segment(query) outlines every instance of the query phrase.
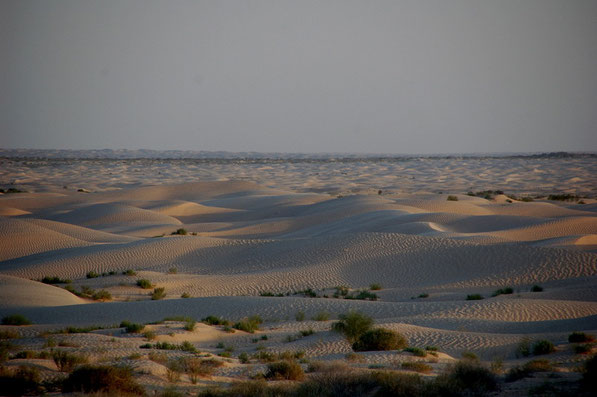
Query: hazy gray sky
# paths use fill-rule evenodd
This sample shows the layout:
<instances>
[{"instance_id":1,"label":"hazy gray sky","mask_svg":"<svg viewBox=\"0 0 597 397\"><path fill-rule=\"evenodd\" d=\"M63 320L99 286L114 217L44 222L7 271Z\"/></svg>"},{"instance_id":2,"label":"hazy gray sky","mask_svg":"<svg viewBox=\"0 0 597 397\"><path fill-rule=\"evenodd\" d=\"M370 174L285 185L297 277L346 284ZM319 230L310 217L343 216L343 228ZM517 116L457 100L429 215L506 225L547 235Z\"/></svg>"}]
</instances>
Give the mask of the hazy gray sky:
<instances>
[{"instance_id":1,"label":"hazy gray sky","mask_svg":"<svg viewBox=\"0 0 597 397\"><path fill-rule=\"evenodd\" d=\"M140 148L247 151L421 153L531 151L597 151L597 0L451 0L373 1L277 0L265 1L37 0L0 0L0 147L99 149L104 148Z\"/></svg>"}]
</instances>

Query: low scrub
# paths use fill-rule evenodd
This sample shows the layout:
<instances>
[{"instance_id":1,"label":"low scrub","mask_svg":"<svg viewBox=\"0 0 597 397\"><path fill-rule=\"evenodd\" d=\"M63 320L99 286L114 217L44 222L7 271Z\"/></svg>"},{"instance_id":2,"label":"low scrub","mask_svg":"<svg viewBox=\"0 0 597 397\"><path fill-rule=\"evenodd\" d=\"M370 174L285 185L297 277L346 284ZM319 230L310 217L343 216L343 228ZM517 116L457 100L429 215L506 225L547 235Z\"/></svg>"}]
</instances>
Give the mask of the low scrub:
<instances>
[{"instance_id":1,"label":"low scrub","mask_svg":"<svg viewBox=\"0 0 597 397\"><path fill-rule=\"evenodd\" d=\"M52 353L52 358L54 362L58 368L61 372L70 372L74 367L78 365L87 363L87 357L85 356L60 350L57 350Z\"/></svg>"},{"instance_id":2,"label":"low scrub","mask_svg":"<svg viewBox=\"0 0 597 397\"><path fill-rule=\"evenodd\" d=\"M145 325L136 323L134 323L127 321L123 321L120 323L120 327L125 329L127 333L141 333L145 327Z\"/></svg>"},{"instance_id":3,"label":"low scrub","mask_svg":"<svg viewBox=\"0 0 597 397\"><path fill-rule=\"evenodd\" d=\"M507 382L513 382L530 376L534 373L539 372L549 372L554 370L553 366L549 360L543 359L536 359L528 362L521 366L516 366L512 368L506 373L505 380Z\"/></svg>"},{"instance_id":4,"label":"low scrub","mask_svg":"<svg viewBox=\"0 0 597 397\"><path fill-rule=\"evenodd\" d=\"M542 292L544 290L543 287L542 287L538 285L533 285L530 290L532 292Z\"/></svg>"},{"instance_id":5,"label":"low scrub","mask_svg":"<svg viewBox=\"0 0 597 397\"><path fill-rule=\"evenodd\" d=\"M430 395L455 396L484 396L499 389L499 384L495 375L488 369L476 362L468 361L462 361L450 367L442 374L437 377L430 386Z\"/></svg>"},{"instance_id":6,"label":"low scrub","mask_svg":"<svg viewBox=\"0 0 597 397\"><path fill-rule=\"evenodd\" d=\"M159 287L161 288L155 288L154 291L149 294L151 298L151 300L160 300L165 298L166 297L165 288L163 287Z\"/></svg>"},{"instance_id":7,"label":"low scrub","mask_svg":"<svg viewBox=\"0 0 597 397\"><path fill-rule=\"evenodd\" d=\"M348 313L339 315L339 321L334 323L332 326L333 331L343 334L350 343L355 343L364 334L370 330L373 324L373 319L370 317L362 313L353 311Z\"/></svg>"},{"instance_id":8,"label":"low scrub","mask_svg":"<svg viewBox=\"0 0 597 397\"><path fill-rule=\"evenodd\" d=\"M252 333L259 329L259 326L263 321L260 316L255 315L244 319L234 324L233 328L243 331L247 332Z\"/></svg>"},{"instance_id":9,"label":"low scrub","mask_svg":"<svg viewBox=\"0 0 597 397\"><path fill-rule=\"evenodd\" d=\"M555 352L555 348L554 344L550 341L546 340L540 340L535 342L532 346L532 351L533 355L542 355L549 354Z\"/></svg>"},{"instance_id":10,"label":"low scrub","mask_svg":"<svg viewBox=\"0 0 597 397\"><path fill-rule=\"evenodd\" d=\"M418 357L426 357L427 353L426 351L420 348L416 347L408 347L404 349L405 352L409 352Z\"/></svg>"},{"instance_id":11,"label":"low scrub","mask_svg":"<svg viewBox=\"0 0 597 397\"><path fill-rule=\"evenodd\" d=\"M105 393L109 395L137 395L141 396L145 395L145 390L135 381L131 368L110 366L84 366L74 371L64 382L63 392L70 393Z\"/></svg>"},{"instance_id":12,"label":"low scrub","mask_svg":"<svg viewBox=\"0 0 597 397\"><path fill-rule=\"evenodd\" d=\"M469 294L468 296L467 294L466 300L482 300L485 298L482 295L478 294Z\"/></svg>"},{"instance_id":13,"label":"low scrub","mask_svg":"<svg viewBox=\"0 0 597 397\"><path fill-rule=\"evenodd\" d=\"M267 371L264 376L267 379L301 380L305 379L304 378L304 372L302 368L298 363L289 361L279 361L267 365Z\"/></svg>"},{"instance_id":14,"label":"low scrub","mask_svg":"<svg viewBox=\"0 0 597 397\"><path fill-rule=\"evenodd\" d=\"M72 280L68 279L62 279L58 277L54 276L46 276L41 279L42 284L43 283L48 284L67 284L72 283Z\"/></svg>"},{"instance_id":15,"label":"low scrub","mask_svg":"<svg viewBox=\"0 0 597 397\"><path fill-rule=\"evenodd\" d=\"M173 235L188 235L188 231L187 230L183 228L180 228L170 234Z\"/></svg>"},{"instance_id":16,"label":"low scrub","mask_svg":"<svg viewBox=\"0 0 597 397\"><path fill-rule=\"evenodd\" d=\"M447 200L448 201L458 201L458 197L453 195L448 195Z\"/></svg>"},{"instance_id":17,"label":"low scrub","mask_svg":"<svg viewBox=\"0 0 597 397\"><path fill-rule=\"evenodd\" d=\"M143 289L149 289L153 288L153 285L150 280L146 279L138 279L135 284Z\"/></svg>"},{"instance_id":18,"label":"low scrub","mask_svg":"<svg viewBox=\"0 0 597 397\"><path fill-rule=\"evenodd\" d=\"M203 360L196 357L189 357L182 360L184 371L188 376L191 383L196 384L199 377L208 377L212 376L216 369L224 365L222 361L211 359Z\"/></svg>"},{"instance_id":19,"label":"low scrub","mask_svg":"<svg viewBox=\"0 0 597 397\"><path fill-rule=\"evenodd\" d=\"M24 325L30 325L33 323L24 316L20 314L12 314L14 315L9 315L2 318L2 325L15 325L19 326Z\"/></svg>"},{"instance_id":20,"label":"low scrub","mask_svg":"<svg viewBox=\"0 0 597 397\"><path fill-rule=\"evenodd\" d=\"M359 338L352 346L354 351L379 351L396 350L401 349L407 346L407 340L400 334L394 331L382 328L377 328L366 332L362 335Z\"/></svg>"},{"instance_id":21,"label":"low scrub","mask_svg":"<svg viewBox=\"0 0 597 397\"><path fill-rule=\"evenodd\" d=\"M202 319L201 321L206 324L211 325L219 325L226 326L230 325L230 321L223 319L223 318L212 315L211 315Z\"/></svg>"},{"instance_id":22,"label":"low scrub","mask_svg":"<svg viewBox=\"0 0 597 397\"><path fill-rule=\"evenodd\" d=\"M579 332L575 331L576 332L573 332L569 335L568 340L571 343L588 343L592 342L596 339L593 335L587 334L583 332Z\"/></svg>"},{"instance_id":23,"label":"low scrub","mask_svg":"<svg viewBox=\"0 0 597 397\"><path fill-rule=\"evenodd\" d=\"M416 371L414 372L425 373L431 373L433 369L431 366L425 363L417 361L413 362L404 362L401 364L401 368L405 370Z\"/></svg>"},{"instance_id":24,"label":"low scrub","mask_svg":"<svg viewBox=\"0 0 597 397\"><path fill-rule=\"evenodd\" d=\"M492 297L505 294L511 294L514 292L512 287L507 287L506 288L502 288L495 291L494 292L492 295Z\"/></svg>"}]
</instances>

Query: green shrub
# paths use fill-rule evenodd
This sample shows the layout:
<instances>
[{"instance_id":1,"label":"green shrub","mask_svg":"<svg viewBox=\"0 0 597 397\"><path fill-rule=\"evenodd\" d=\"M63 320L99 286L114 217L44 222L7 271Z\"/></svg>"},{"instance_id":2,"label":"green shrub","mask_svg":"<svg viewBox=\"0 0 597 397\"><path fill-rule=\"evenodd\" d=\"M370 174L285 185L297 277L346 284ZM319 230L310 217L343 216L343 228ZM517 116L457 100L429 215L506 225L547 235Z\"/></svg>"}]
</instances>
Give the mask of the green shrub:
<instances>
[{"instance_id":1,"label":"green shrub","mask_svg":"<svg viewBox=\"0 0 597 397\"><path fill-rule=\"evenodd\" d=\"M100 277L100 274L94 271L91 271L86 274L86 278L90 279L92 278L96 278Z\"/></svg>"},{"instance_id":2,"label":"green shrub","mask_svg":"<svg viewBox=\"0 0 597 397\"><path fill-rule=\"evenodd\" d=\"M24 316L20 314L15 314L13 315L9 315L2 318L2 325L15 325L19 326L24 325L30 325L33 323Z\"/></svg>"},{"instance_id":3,"label":"green shrub","mask_svg":"<svg viewBox=\"0 0 597 397\"><path fill-rule=\"evenodd\" d=\"M532 351L533 355L542 355L549 354L555 352L555 348L554 344L550 341L546 340L540 340L535 342L532 346Z\"/></svg>"},{"instance_id":4,"label":"green shrub","mask_svg":"<svg viewBox=\"0 0 597 397\"><path fill-rule=\"evenodd\" d=\"M379 351L396 350L401 349L407 346L407 341L402 335L394 331L381 328L370 330L361 335L357 341L352 345L353 351Z\"/></svg>"},{"instance_id":5,"label":"green shrub","mask_svg":"<svg viewBox=\"0 0 597 397\"><path fill-rule=\"evenodd\" d=\"M432 352L438 352L439 350L440 349L436 346L427 346L426 345L425 350Z\"/></svg>"},{"instance_id":6,"label":"green shrub","mask_svg":"<svg viewBox=\"0 0 597 397\"><path fill-rule=\"evenodd\" d=\"M466 351L461 353L461 356L463 360L472 362L476 362L479 360L477 355L475 353L468 351Z\"/></svg>"},{"instance_id":7,"label":"green shrub","mask_svg":"<svg viewBox=\"0 0 597 397\"><path fill-rule=\"evenodd\" d=\"M70 372L76 365L83 364L87 362L87 358L84 356L60 350L55 350L52 354L52 358L58 368L62 372Z\"/></svg>"},{"instance_id":8,"label":"green shrub","mask_svg":"<svg viewBox=\"0 0 597 397\"><path fill-rule=\"evenodd\" d=\"M142 332L145 326L146 325L135 323L134 323L127 321L123 321L120 323L120 327L125 329L127 333L138 333Z\"/></svg>"},{"instance_id":9,"label":"green shrub","mask_svg":"<svg viewBox=\"0 0 597 397\"><path fill-rule=\"evenodd\" d=\"M542 287L538 285L533 285L530 290L532 292L542 292L544 290L543 287Z\"/></svg>"},{"instance_id":10,"label":"green shrub","mask_svg":"<svg viewBox=\"0 0 597 397\"><path fill-rule=\"evenodd\" d=\"M370 288L370 290L374 291L379 290L383 289L382 288L381 284L377 283L372 283L374 284L371 284L369 288Z\"/></svg>"},{"instance_id":11,"label":"green shrub","mask_svg":"<svg viewBox=\"0 0 597 397\"><path fill-rule=\"evenodd\" d=\"M299 331L299 332L302 337L306 337L314 334L316 332L312 329L310 328L306 330L303 330Z\"/></svg>"},{"instance_id":12,"label":"green shrub","mask_svg":"<svg viewBox=\"0 0 597 397\"><path fill-rule=\"evenodd\" d=\"M330 313L324 310L317 313L312 317L312 320L317 321L328 321L330 318Z\"/></svg>"},{"instance_id":13,"label":"green shrub","mask_svg":"<svg viewBox=\"0 0 597 397\"><path fill-rule=\"evenodd\" d=\"M182 295L181 293L181 298L189 298L191 297L189 293L185 292Z\"/></svg>"},{"instance_id":14,"label":"green shrub","mask_svg":"<svg viewBox=\"0 0 597 397\"><path fill-rule=\"evenodd\" d=\"M193 352L193 353L197 352L196 348L195 347L191 342L187 341L183 341L183 342L180 346L180 350L188 352Z\"/></svg>"},{"instance_id":15,"label":"green shrub","mask_svg":"<svg viewBox=\"0 0 597 397\"><path fill-rule=\"evenodd\" d=\"M453 195L449 195L447 198L447 201L458 201L458 197Z\"/></svg>"},{"instance_id":16,"label":"green shrub","mask_svg":"<svg viewBox=\"0 0 597 397\"><path fill-rule=\"evenodd\" d=\"M246 318L238 322L233 325L233 328L247 332L252 333L259 329L259 325L263 322L261 318L258 316L252 316L248 318Z\"/></svg>"},{"instance_id":17,"label":"green shrub","mask_svg":"<svg viewBox=\"0 0 597 397\"><path fill-rule=\"evenodd\" d=\"M430 386L430 395L461 396L483 396L499 389L499 385L496 376L488 369L473 361L462 361L450 367L442 374L437 377Z\"/></svg>"},{"instance_id":18,"label":"green shrub","mask_svg":"<svg viewBox=\"0 0 597 397\"><path fill-rule=\"evenodd\" d=\"M354 343L364 334L371 329L373 322L373 318L358 312L352 311L348 313L339 315L339 321L333 324L332 325L332 330L343 334L350 343Z\"/></svg>"},{"instance_id":19,"label":"green shrub","mask_svg":"<svg viewBox=\"0 0 597 397\"><path fill-rule=\"evenodd\" d=\"M526 357L530 356L531 352L531 342L529 338L525 337L523 337L518 344L516 350L516 357Z\"/></svg>"},{"instance_id":20,"label":"green shrub","mask_svg":"<svg viewBox=\"0 0 597 397\"><path fill-rule=\"evenodd\" d=\"M177 274L177 268L175 267L171 267L170 269L169 267L168 274Z\"/></svg>"},{"instance_id":21,"label":"green shrub","mask_svg":"<svg viewBox=\"0 0 597 397\"><path fill-rule=\"evenodd\" d=\"M378 300L378 296L376 294L366 290L361 290L363 291L359 291L356 295L352 296L346 296L346 299L368 300L374 301Z\"/></svg>"},{"instance_id":22,"label":"green shrub","mask_svg":"<svg viewBox=\"0 0 597 397\"><path fill-rule=\"evenodd\" d=\"M418 298L428 298L429 296L429 294L427 293L422 293L418 295Z\"/></svg>"},{"instance_id":23,"label":"green shrub","mask_svg":"<svg viewBox=\"0 0 597 397\"><path fill-rule=\"evenodd\" d=\"M63 387L63 392L69 393L72 392L80 392L87 393L102 392L111 395L119 395L123 394L134 395L146 395L144 390L134 379L131 368L110 366L84 366L74 371L65 381Z\"/></svg>"},{"instance_id":24,"label":"green shrub","mask_svg":"<svg viewBox=\"0 0 597 397\"><path fill-rule=\"evenodd\" d=\"M143 289L149 289L153 288L153 285L150 280L144 279L138 279L135 284Z\"/></svg>"},{"instance_id":25,"label":"green shrub","mask_svg":"<svg viewBox=\"0 0 597 397\"><path fill-rule=\"evenodd\" d=\"M590 344L578 344L573 346L573 350L575 354L587 354L591 352L592 350L592 345Z\"/></svg>"},{"instance_id":26,"label":"green shrub","mask_svg":"<svg viewBox=\"0 0 597 397\"><path fill-rule=\"evenodd\" d=\"M267 365L267 371L264 378L271 379L299 380L304 379L304 372L302 368L299 364L295 362L285 361L279 361Z\"/></svg>"},{"instance_id":27,"label":"green shrub","mask_svg":"<svg viewBox=\"0 0 597 397\"><path fill-rule=\"evenodd\" d=\"M72 280L68 279L59 279L61 278L55 276L49 277L50 276L46 276L41 279L42 284L43 283L48 284L63 284L61 283L67 284L72 283Z\"/></svg>"},{"instance_id":28,"label":"green shrub","mask_svg":"<svg viewBox=\"0 0 597 397\"><path fill-rule=\"evenodd\" d=\"M179 228L174 232L171 233L171 235L187 235L188 233L188 231L187 230L183 228Z\"/></svg>"},{"instance_id":29,"label":"green shrub","mask_svg":"<svg viewBox=\"0 0 597 397\"><path fill-rule=\"evenodd\" d=\"M188 331L193 331L195 328L196 324L196 320L194 319L189 319L185 322L184 329Z\"/></svg>"},{"instance_id":30,"label":"green shrub","mask_svg":"<svg viewBox=\"0 0 597 397\"><path fill-rule=\"evenodd\" d=\"M404 362L401 364L401 368L407 370L423 373L430 373L433 369L431 366L425 363L421 362Z\"/></svg>"},{"instance_id":31,"label":"green shrub","mask_svg":"<svg viewBox=\"0 0 597 397\"><path fill-rule=\"evenodd\" d=\"M245 352L243 352L239 354L238 358L241 363L245 364L249 362L249 357L247 353Z\"/></svg>"},{"instance_id":32,"label":"green shrub","mask_svg":"<svg viewBox=\"0 0 597 397\"><path fill-rule=\"evenodd\" d=\"M426 351L420 348L416 347L408 347L404 349L404 351L412 353L414 356L421 357L426 357L427 354Z\"/></svg>"},{"instance_id":33,"label":"green shrub","mask_svg":"<svg viewBox=\"0 0 597 397\"><path fill-rule=\"evenodd\" d=\"M468 296L467 294L466 300L481 300L485 298L482 295L478 294L469 294Z\"/></svg>"},{"instance_id":34,"label":"green shrub","mask_svg":"<svg viewBox=\"0 0 597 397\"><path fill-rule=\"evenodd\" d=\"M95 300L107 301L112 299L112 296L109 291L103 289L101 290L96 292L92 295L92 299Z\"/></svg>"},{"instance_id":35,"label":"green shrub","mask_svg":"<svg viewBox=\"0 0 597 397\"><path fill-rule=\"evenodd\" d=\"M587 334L583 332L579 332L575 331L576 332L573 332L569 335L568 340L571 343L589 343L594 341L595 339L593 335Z\"/></svg>"},{"instance_id":36,"label":"green shrub","mask_svg":"<svg viewBox=\"0 0 597 397\"><path fill-rule=\"evenodd\" d=\"M222 325L226 326L230 324L230 322L229 321L216 316L211 315L202 319L201 321L209 325Z\"/></svg>"},{"instance_id":37,"label":"green shrub","mask_svg":"<svg viewBox=\"0 0 597 397\"><path fill-rule=\"evenodd\" d=\"M159 288L155 288L154 291L149 294L151 296L151 300L159 300L164 299L166 295L164 286Z\"/></svg>"},{"instance_id":38,"label":"green shrub","mask_svg":"<svg viewBox=\"0 0 597 397\"><path fill-rule=\"evenodd\" d=\"M554 370L553 366L548 360L544 359L536 359L528 362L521 366L516 366L512 368L506 373L505 380L507 382L512 382L528 377L532 374L536 372L549 372Z\"/></svg>"},{"instance_id":39,"label":"green shrub","mask_svg":"<svg viewBox=\"0 0 597 397\"><path fill-rule=\"evenodd\" d=\"M137 274L134 270L130 269L127 270L122 272L123 275L130 276L135 276Z\"/></svg>"},{"instance_id":40,"label":"green shrub","mask_svg":"<svg viewBox=\"0 0 597 397\"><path fill-rule=\"evenodd\" d=\"M492 295L493 297L504 294L511 294L513 293L513 289L511 287L507 287L505 288L499 289L495 291L494 292Z\"/></svg>"}]
</instances>

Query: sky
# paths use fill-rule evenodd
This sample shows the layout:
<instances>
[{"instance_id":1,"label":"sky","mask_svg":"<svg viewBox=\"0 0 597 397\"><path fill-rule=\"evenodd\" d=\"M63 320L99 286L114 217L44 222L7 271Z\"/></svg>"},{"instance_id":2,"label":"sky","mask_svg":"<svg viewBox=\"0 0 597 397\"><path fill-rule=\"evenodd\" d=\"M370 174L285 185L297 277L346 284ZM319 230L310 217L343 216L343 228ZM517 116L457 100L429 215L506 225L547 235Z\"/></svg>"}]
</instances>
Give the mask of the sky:
<instances>
[{"instance_id":1,"label":"sky","mask_svg":"<svg viewBox=\"0 0 597 397\"><path fill-rule=\"evenodd\" d=\"M597 151L597 0L370 0L266 0L161 1L149 0L0 0L0 147L48 149L167 149L284 152L441 153Z\"/></svg>"}]
</instances>

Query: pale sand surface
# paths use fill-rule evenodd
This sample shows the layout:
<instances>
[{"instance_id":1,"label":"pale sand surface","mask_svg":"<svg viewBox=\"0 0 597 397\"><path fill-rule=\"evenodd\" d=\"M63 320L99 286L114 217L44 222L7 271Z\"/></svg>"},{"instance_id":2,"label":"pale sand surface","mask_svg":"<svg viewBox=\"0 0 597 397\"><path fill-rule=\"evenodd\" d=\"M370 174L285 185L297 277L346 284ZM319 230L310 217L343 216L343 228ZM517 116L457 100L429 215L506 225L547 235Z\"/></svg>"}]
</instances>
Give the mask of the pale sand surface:
<instances>
[{"instance_id":1,"label":"pale sand surface","mask_svg":"<svg viewBox=\"0 0 597 397\"><path fill-rule=\"evenodd\" d=\"M201 385L240 379L263 370L263 364L240 365L235 357L242 352L255 353L258 345L275 352L303 350L309 360L343 360L351 345L329 328L338 315L355 309L373 317L378 325L404 333L411 346L437 345L442 353L433 359L434 374L468 350L485 360L504 359L507 367L521 362L514 353L521 338L550 339L559 349L549 358L563 368L571 368L583 358L572 354L566 338L573 331L597 332L597 213L595 160L573 159L553 170L546 159L495 161L503 166L484 169L484 159L418 161L416 168L406 162L318 164L302 163L263 164L174 162L170 167L163 160L81 160L28 162L4 158L0 176L31 192L0 195L0 317L20 312L35 323L26 327L0 326L0 330L14 329L25 338L15 340L18 350L42 350L44 342L38 333L68 326L100 325L108 328L125 320L148 323L170 316L188 316L198 320L211 314L234 320L257 314L266 321L256 334L223 332L222 328L199 324L193 332L183 330L180 321L147 326L158 334L157 341L193 343L200 351L219 354L218 341L234 347L233 355L212 379L202 379ZM147 340L115 328L90 333L57 335L96 361L125 361L140 371L140 381L151 390L167 386L165 366L146 359L148 350L138 348ZM99 302L75 296L62 288L36 282L46 275L69 279L77 291L84 287L111 292L112 302ZM332 298L337 285L346 285L352 290L368 289L371 283L381 283L378 302ZM350 364L363 367L374 364L390 366L417 357L395 352L363 352L364 363ZM506 196L566 192L587 195L582 204L538 199L526 203ZM153 301L134 283L141 277L166 290L166 300ZM40 367L47 378L58 372L51 360L9 360L10 365L26 364ZM465 191L482 189L479 179L486 188L506 191L489 199L467 196ZM316 334L287 342L288 337L311 327ZM491 297L493 290L512 286L515 293ZM309 287L320 297L310 298L294 294ZM483 294L484 300L466 301L467 294ZM330 314L327 321L311 320L323 312ZM170 235L179 228L188 230L189 236ZM543 286L544 292L529 292L534 283ZM179 386L194 391L185 376ZM106 275L95 278L85 278L91 271ZM265 292L285 295L281 297L258 296ZM137 273L134 277L121 274L130 268ZM294 320L299 311L305 314L305 321ZM139 359L125 359L136 352L143 356ZM447 201L447 194L458 196L458 201ZM173 357L189 353L167 351ZM266 333L268 340L253 342Z\"/></svg>"}]
</instances>

